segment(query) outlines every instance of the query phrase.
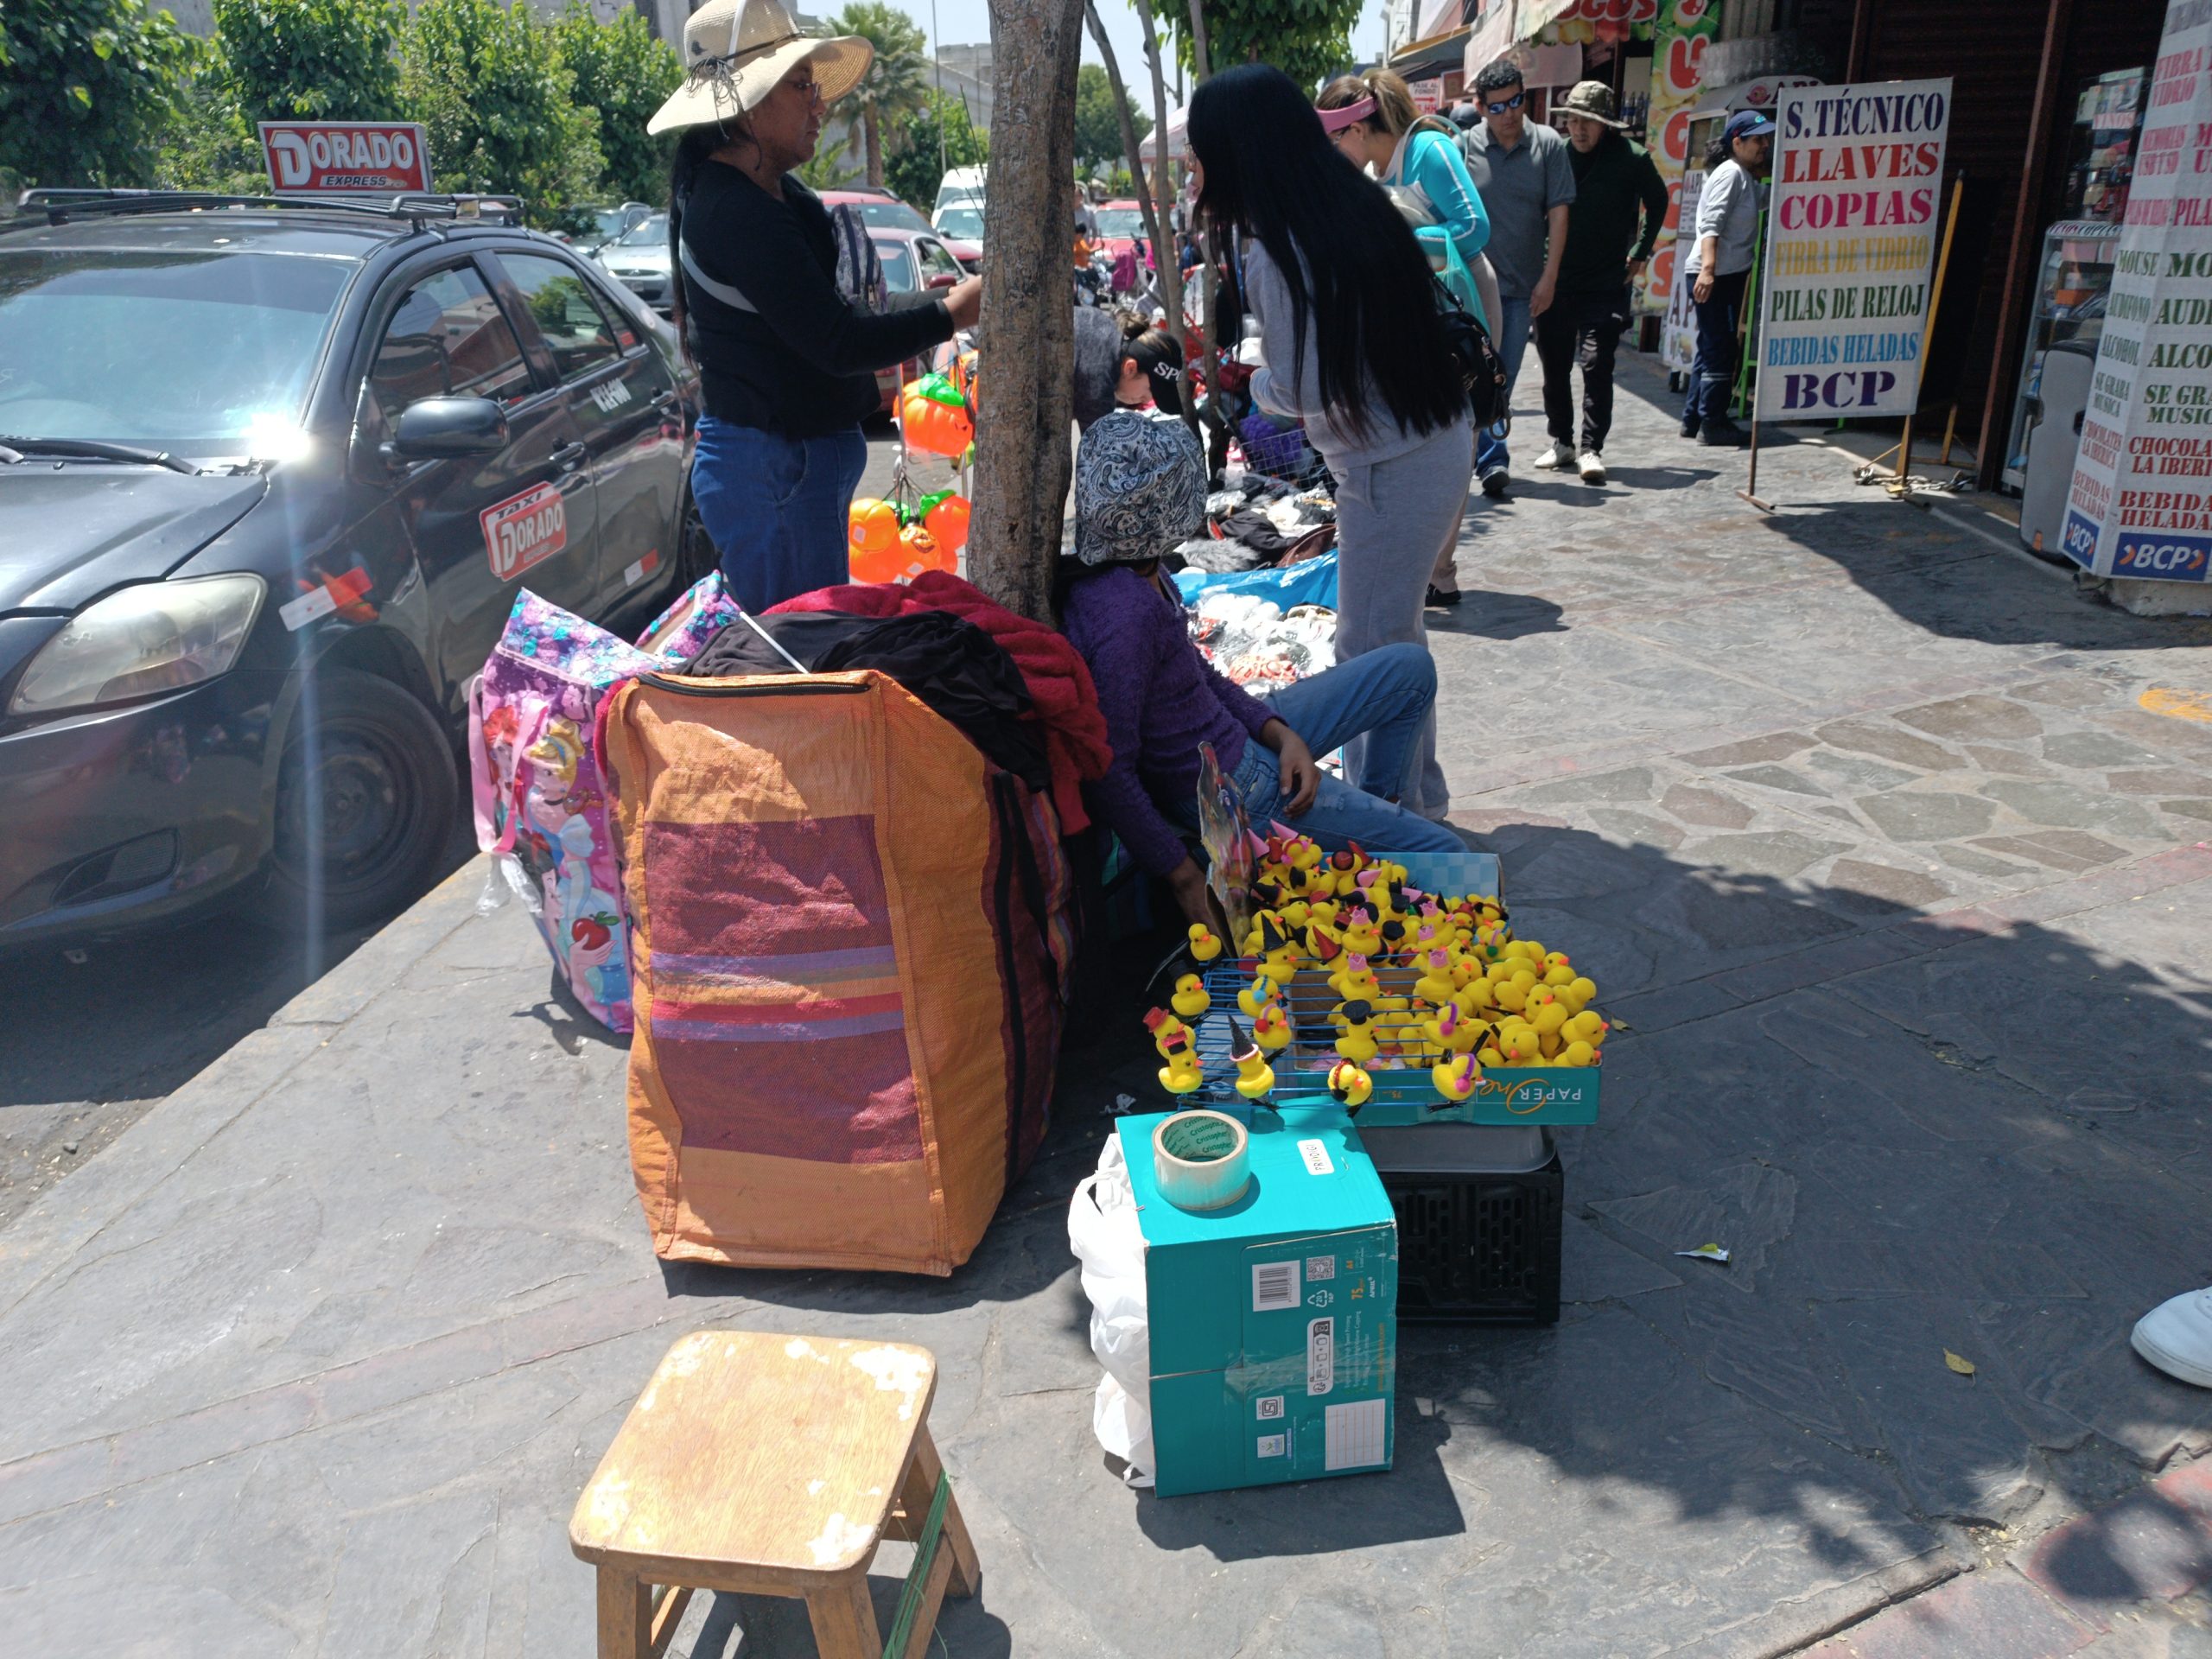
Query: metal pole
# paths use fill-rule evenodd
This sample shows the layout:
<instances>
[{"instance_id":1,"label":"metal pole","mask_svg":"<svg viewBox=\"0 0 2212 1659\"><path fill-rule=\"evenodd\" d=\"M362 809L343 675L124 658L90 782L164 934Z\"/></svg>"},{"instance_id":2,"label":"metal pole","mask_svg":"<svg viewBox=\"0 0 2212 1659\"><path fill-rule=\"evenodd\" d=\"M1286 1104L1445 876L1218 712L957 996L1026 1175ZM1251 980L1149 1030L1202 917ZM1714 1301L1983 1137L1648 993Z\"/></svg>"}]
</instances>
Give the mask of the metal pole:
<instances>
[{"instance_id":1,"label":"metal pole","mask_svg":"<svg viewBox=\"0 0 2212 1659\"><path fill-rule=\"evenodd\" d=\"M942 42L938 27L936 0L931 0L931 27L935 86L936 106L933 111L940 130L940 178L949 168L949 144L945 131L942 97Z\"/></svg>"},{"instance_id":2,"label":"metal pole","mask_svg":"<svg viewBox=\"0 0 2212 1659\"><path fill-rule=\"evenodd\" d=\"M1943 288L1964 180L1963 171L1955 179L1948 214L1930 291L1928 310L1923 323L1921 350L1921 364L1923 375L1929 345ZM1907 410L1899 448L1896 478L1902 486L1909 476L1915 410Z\"/></svg>"}]
</instances>

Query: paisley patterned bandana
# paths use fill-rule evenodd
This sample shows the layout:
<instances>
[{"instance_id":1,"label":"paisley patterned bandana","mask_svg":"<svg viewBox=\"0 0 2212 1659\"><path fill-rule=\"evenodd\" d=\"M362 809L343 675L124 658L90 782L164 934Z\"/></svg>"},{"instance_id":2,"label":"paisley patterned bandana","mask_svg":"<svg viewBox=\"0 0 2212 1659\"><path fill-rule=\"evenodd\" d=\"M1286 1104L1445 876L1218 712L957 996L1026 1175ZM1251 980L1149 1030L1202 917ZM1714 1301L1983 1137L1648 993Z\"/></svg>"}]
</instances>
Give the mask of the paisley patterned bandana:
<instances>
[{"instance_id":1,"label":"paisley patterned bandana","mask_svg":"<svg viewBox=\"0 0 2212 1659\"><path fill-rule=\"evenodd\" d=\"M1099 418L1081 439L1075 471L1076 557L1084 564L1095 566L1156 560L1201 530L1205 517L1206 478L1204 458L1197 439L1181 420L1119 409Z\"/></svg>"}]
</instances>

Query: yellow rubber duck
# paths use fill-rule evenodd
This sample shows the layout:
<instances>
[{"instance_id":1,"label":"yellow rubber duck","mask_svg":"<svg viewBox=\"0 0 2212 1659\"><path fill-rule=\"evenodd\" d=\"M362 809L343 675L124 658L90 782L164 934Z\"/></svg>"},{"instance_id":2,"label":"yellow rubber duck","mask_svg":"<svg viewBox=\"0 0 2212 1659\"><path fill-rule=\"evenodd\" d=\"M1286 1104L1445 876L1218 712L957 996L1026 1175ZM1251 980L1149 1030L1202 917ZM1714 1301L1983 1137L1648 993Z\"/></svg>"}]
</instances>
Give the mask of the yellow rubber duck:
<instances>
[{"instance_id":1,"label":"yellow rubber duck","mask_svg":"<svg viewBox=\"0 0 2212 1659\"><path fill-rule=\"evenodd\" d=\"M1493 982L1491 990L1493 1001L1496 1007L1511 1013L1519 1014L1527 1007L1527 989L1516 980L1507 979L1501 982Z\"/></svg>"},{"instance_id":2,"label":"yellow rubber duck","mask_svg":"<svg viewBox=\"0 0 2212 1659\"><path fill-rule=\"evenodd\" d=\"M1465 1101L1480 1084L1482 1074L1480 1063L1471 1055L1461 1054L1431 1067L1432 1082L1441 1096L1453 1102Z\"/></svg>"},{"instance_id":3,"label":"yellow rubber duck","mask_svg":"<svg viewBox=\"0 0 2212 1659\"><path fill-rule=\"evenodd\" d=\"M1584 1010L1573 1014L1562 1028L1568 1039L1586 1041L1594 1046L1599 1044L1608 1029L1608 1023L1593 1010Z\"/></svg>"},{"instance_id":4,"label":"yellow rubber duck","mask_svg":"<svg viewBox=\"0 0 2212 1659\"><path fill-rule=\"evenodd\" d=\"M1178 1050L1191 1051L1191 1034L1188 1027L1168 1011L1155 1007L1148 1011L1144 1017L1144 1025L1153 1036L1156 1049L1164 1058L1173 1058Z\"/></svg>"},{"instance_id":5,"label":"yellow rubber duck","mask_svg":"<svg viewBox=\"0 0 2212 1659\"><path fill-rule=\"evenodd\" d=\"M1211 1007L1211 998L1201 980L1196 974L1184 975L1175 981L1173 993L1170 999L1170 1005L1175 1014L1186 1020L1195 1020L1204 1015Z\"/></svg>"},{"instance_id":6,"label":"yellow rubber duck","mask_svg":"<svg viewBox=\"0 0 2212 1659\"><path fill-rule=\"evenodd\" d=\"M1364 1000L1372 1001L1381 998L1381 987L1376 976L1364 957L1348 957L1344 966L1330 977L1330 984L1342 1001Z\"/></svg>"},{"instance_id":7,"label":"yellow rubber duck","mask_svg":"<svg viewBox=\"0 0 2212 1659\"><path fill-rule=\"evenodd\" d=\"M1156 1075L1163 1088L1172 1094L1179 1096L1192 1093L1202 1086L1204 1080L1201 1068L1194 1057L1173 1060L1168 1065L1159 1069Z\"/></svg>"},{"instance_id":8,"label":"yellow rubber duck","mask_svg":"<svg viewBox=\"0 0 2212 1659\"><path fill-rule=\"evenodd\" d=\"M1560 990L1560 999L1569 1004L1571 1011L1579 1014L1597 996L1597 986L1587 976L1578 976Z\"/></svg>"},{"instance_id":9,"label":"yellow rubber duck","mask_svg":"<svg viewBox=\"0 0 2212 1659\"><path fill-rule=\"evenodd\" d=\"M1287 986L1294 979L1299 969L1300 951L1292 935L1286 931L1275 918L1269 917L1262 920L1261 927L1261 956L1267 972L1278 986Z\"/></svg>"},{"instance_id":10,"label":"yellow rubber duck","mask_svg":"<svg viewBox=\"0 0 2212 1659\"><path fill-rule=\"evenodd\" d=\"M1579 1039L1566 1044L1559 1057L1560 1065L1569 1067L1588 1067L1595 1063L1596 1052L1589 1042Z\"/></svg>"},{"instance_id":11,"label":"yellow rubber duck","mask_svg":"<svg viewBox=\"0 0 2212 1659\"><path fill-rule=\"evenodd\" d=\"M1231 1019L1230 1023L1230 1058L1239 1071L1233 1085L1239 1095L1248 1099L1255 1099L1268 1093L1274 1086L1274 1074L1258 1047Z\"/></svg>"},{"instance_id":12,"label":"yellow rubber duck","mask_svg":"<svg viewBox=\"0 0 2212 1659\"><path fill-rule=\"evenodd\" d=\"M1340 931L1343 945L1346 951L1362 957L1373 957L1381 951L1382 938L1379 922L1371 908L1363 908L1346 912L1347 919Z\"/></svg>"},{"instance_id":13,"label":"yellow rubber duck","mask_svg":"<svg viewBox=\"0 0 2212 1659\"><path fill-rule=\"evenodd\" d=\"M1541 1039L1533 1027L1522 1023L1504 1027L1499 1032L1498 1046L1504 1058L1504 1064L1510 1066L1526 1066L1539 1064L1542 1058Z\"/></svg>"},{"instance_id":14,"label":"yellow rubber duck","mask_svg":"<svg viewBox=\"0 0 2212 1659\"><path fill-rule=\"evenodd\" d=\"M1204 923L1194 923L1188 928L1188 937L1191 953L1194 960L1201 963L1210 963L1218 957L1222 949L1222 943Z\"/></svg>"},{"instance_id":15,"label":"yellow rubber duck","mask_svg":"<svg viewBox=\"0 0 2212 1659\"><path fill-rule=\"evenodd\" d=\"M1440 947L1430 950L1426 957L1424 972L1413 986L1414 994L1434 1005L1440 1006L1452 1001L1459 988L1452 976L1452 963L1449 953Z\"/></svg>"},{"instance_id":16,"label":"yellow rubber duck","mask_svg":"<svg viewBox=\"0 0 2212 1659\"><path fill-rule=\"evenodd\" d=\"M1331 1096L1349 1111L1355 1112L1371 1097L1373 1084L1369 1073L1359 1065L1348 1060L1341 1060L1332 1067L1326 1076L1326 1087Z\"/></svg>"},{"instance_id":17,"label":"yellow rubber duck","mask_svg":"<svg viewBox=\"0 0 2212 1659\"><path fill-rule=\"evenodd\" d=\"M1571 1016L1564 1005L1555 1001L1540 1005L1534 1004L1532 998L1532 1010L1529 1014L1529 1020L1541 1036L1551 1037L1560 1033Z\"/></svg>"},{"instance_id":18,"label":"yellow rubber duck","mask_svg":"<svg viewBox=\"0 0 2212 1659\"><path fill-rule=\"evenodd\" d=\"M1276 1001L1280 993L1280 988L1272 977L1264 970L1255 975L1252 982L1238 992L1236 1001L1239 1007L1249 1017L1256 1019L1262 1007Z\"/></svg>"},{"instance_id":19,"label":"yellow rubber duck","mask_svg":"<svg viewBox=\"0 0 2212 1659\"><path fill-rule=\"evenodd\" d=\"M1341 1057L1363 1066L1374 1058L1379 1046L1370 1028L1374 1010L1364 1000L1353 1000L1339 1005L1332 1013L1343 1033L1332 1045Z\"/></svg>"},{"instance_id":20,"label":"yellow rubber duck","mask_svg":"<svg viewBox=\"0 0 2212 1659\"><path fill-rule=\"evenodd\" d=\"M1291 1041L1292 1028L1286 1014L1279 1005L1267 1004L1255 1016L1251 1033L1254 1040L1262 1049L1271 1052L1281 1050Z\"/></svg>"}]
</instances>

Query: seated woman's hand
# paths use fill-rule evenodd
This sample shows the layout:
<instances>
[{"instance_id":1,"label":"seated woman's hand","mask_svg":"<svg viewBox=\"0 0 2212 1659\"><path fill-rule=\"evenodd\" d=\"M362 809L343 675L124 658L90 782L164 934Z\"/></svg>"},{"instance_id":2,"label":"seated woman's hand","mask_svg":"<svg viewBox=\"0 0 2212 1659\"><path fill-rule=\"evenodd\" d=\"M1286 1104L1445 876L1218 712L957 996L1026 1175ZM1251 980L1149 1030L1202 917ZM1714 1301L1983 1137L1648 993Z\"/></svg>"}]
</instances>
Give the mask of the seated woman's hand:
<instances>
[{"instance_id":1,"label":"seated woman's hand","mask_svg":"<svg viewBox=\"0 0 2212 1659\"><path fill-rule=\"evenodd\" d=\"M1303 739L1280 720L1269 721L1263 737L1272 741L1279 760L1279 805L1286 817L1297 817L1312 807L1318 791L1319 777L1318 764Z\"/></svg>"}]
</instances>

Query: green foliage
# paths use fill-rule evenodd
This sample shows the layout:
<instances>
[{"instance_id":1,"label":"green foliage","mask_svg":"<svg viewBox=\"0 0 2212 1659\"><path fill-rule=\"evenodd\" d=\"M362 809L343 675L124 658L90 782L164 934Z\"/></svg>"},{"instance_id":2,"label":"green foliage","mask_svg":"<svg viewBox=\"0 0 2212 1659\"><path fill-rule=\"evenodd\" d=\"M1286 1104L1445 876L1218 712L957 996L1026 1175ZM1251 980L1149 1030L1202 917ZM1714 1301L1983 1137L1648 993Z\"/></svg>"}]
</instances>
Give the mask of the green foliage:
<instances>
[{"instance_id":1,"label":"green foliage","mask_svg":"<svg viewBox=\"0 0 2212 1659\"><path fill-rule=\"evenodd\" d=\"M258 120L391 120L400 111L400 79L397 49L407 13L398 0L213 0L216 54L207 84L231 104L251 132Z\"/></svg>"},{"instance_id":2,"label":"green foliage","mask_svg":"<svg viewBox=\"0 0 2212 1659\"><path fill-rule=\"evenodd\" d=\"M673 48L653 36L641 15L626 7L613 24L600 24L582 0L573 0L553 28L561 58L573 78L576 103L596 113L598 144L603 159L602 191L617 199L655 202L665 200L676 133L651 137L645 130L651 117L682 80L683 70Z\"/></svg>"},{"instance_id":3,"label":"green foliage","mask_svg":"<svg viewBox=\"0 0 2212 1659\"><path fill-rule=\"evenodd\" d=\"M891 130L885 185L895 194L926 214L933 208L939 183L946 168L983 164L989 160L988 135L972 128L964 103L953 94L932 92L921 108L902 118Z\"/></svg>"},{"instance_id":4,"label":"green foliage","mask_svg":"<svg viewBox=\"0 0 2212 1659\"><path fill-rule=\"evenodd\" d=\"M0 173L12 173L15 185L137 186L149 181L163 135L178 112L180 95L199 51L167 12L149 16L140 0L4 0L0 9Z\"/></svg>"},{"instance_id":5,"label":"green foliage","mask_svg":"<svg viewBox=\"0 0 2212 1659\"><path fill-rule=\"evenodd\" d=\"M444 192L512 192L524 197L530 222L541 227L582 228L581 206L595 195L602 163L593 112L577 106L575 79L563 60L551 29L539 22L524 0L504 10L492 0L423 0L404 37L403 91L411 114L428 126L435 186Z\"/></svg>"},{"instance_id":6,"label":"green foliage","mask_svg":"<svg viewBox=\"0 0 2212 1659\"><path fill-rule=\"evenodd\" d=\"M1086 170L1119 161L1126 167L1127 159L1120 124L1114 107L1110 82L1103 67L1084 63L1078 72L1075 117L1075 157ZM1141 111L1133 92L1125 93L1139 142L1149 133L1153 123Z\"/></svg>"},{"instance_id":7,"label":"green foliage","mask_svg":"<svg viewBox=\"0 0 2212 1659\"><path fill-rule=\"evenodd\" d=\"M911 16L878 0L850 0L831 26L832 33L865 36L875 49L870 70L849 100L857 119L865 124L863 141L870 184L881 185L885 180L885 137L890 125L925 105L927 91L925 73L929 62L925 35Z\"/></svg>"},{"instance_id":8,"label":"green foliage","mask_svg":"<svg viewBox=\"0 0 2212 1659\"><path fill-rule=\"evenodd\" d=\"M861 175L862 169L851 162L849 145L841 145L832 148L825 144L807 162L795 170L800 181L817 192L849 188Z\"/></svg>"},{"instance_id":9,"label":"green foliage","mask_svg":"<svg viewBox=\"0 0 2212 1659\"><path fill-rule=\"evenodd\" d=\"M1324 80L1353 64L1350 35L1363 10L1362 0L1202 0L1211 67L1215 72L1242 61L1266 61L1281 69L1303 87L1317 91ZM1180 60L1195 70L1188 0L1147 0L1162 25L1175 31Z\"/></svg>"}]
</instances>

